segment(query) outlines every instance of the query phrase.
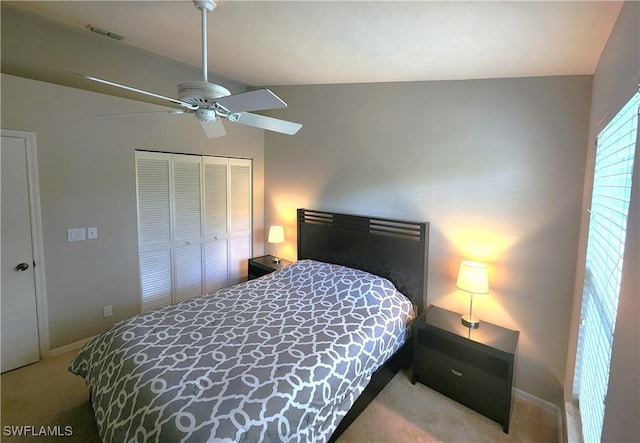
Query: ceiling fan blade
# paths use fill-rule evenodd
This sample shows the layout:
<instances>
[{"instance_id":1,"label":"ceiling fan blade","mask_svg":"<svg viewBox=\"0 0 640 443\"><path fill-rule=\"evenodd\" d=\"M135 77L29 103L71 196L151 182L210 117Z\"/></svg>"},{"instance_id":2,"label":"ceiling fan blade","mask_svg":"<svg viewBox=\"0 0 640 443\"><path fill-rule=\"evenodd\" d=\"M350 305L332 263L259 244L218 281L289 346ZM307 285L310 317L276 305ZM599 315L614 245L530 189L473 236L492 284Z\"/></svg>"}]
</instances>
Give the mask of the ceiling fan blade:
<instances>
[{"instance_id":1,"label":"ceiling fan blade","mask_svg":"<svg viewBox=\"0 0 640 443\"><path fill-rule=\"evenodd\" d=\"M180 115L185 114L188 112L176 109L172 109L174 110L150 111L128 112L118 113L114 113L96 114L95 117L111 117L135 115L154 114L162 113L165 114Z\"/></svg>"},{"instance_id":2,"label":"ceiling fan blade","mask_svg":"<svg viewBox=\"0 0 640 443\"><path fill-rule=\"evenodd\" d=\"M225 108L231 113L285 108L288 105L274 93L268 89L260 89L256 90L222 97L216 100L217 103Z\"/></svg>"},{"instance_id":3,"label":"ceiling fan blade","mask_svg":"<svg viewBox=\"0 0 640 443\"><path fill-rule=\"evenodd\" d=\"M241 124L290 135L296 134L302 126L302 124L287 121L261 115L245 112L234 114L228 116L228 120Z\"/></svg>"},{"instance_id":4,"label":"ceiling fan blade","mask_svg":"<svg viewBox=\"0 0 640 443\"><path fill-rule=\"evenodd\" d=\"M115 87L127 90L133 92L145 95L166 101L167 101L173 104L178 105L190 110L196 110L199 108L197 106L172 98L164 96L132 87L124 85L100 78L77 73L71 73L84 78L93 81Z\"/></svg>"},{"instance_id":5,"label":"ceiling fan blade","mask_svg":"<svg viewBox=\"0 0 640 443\"><path fill-rule=\"evenodd\" d=\"M200 122L201 125L207 137L207 138L211 139L224 136L226 135L226 131L223 124L222 120L218 118L218 119L207 122Z\"/></svg>"}]
</instances>

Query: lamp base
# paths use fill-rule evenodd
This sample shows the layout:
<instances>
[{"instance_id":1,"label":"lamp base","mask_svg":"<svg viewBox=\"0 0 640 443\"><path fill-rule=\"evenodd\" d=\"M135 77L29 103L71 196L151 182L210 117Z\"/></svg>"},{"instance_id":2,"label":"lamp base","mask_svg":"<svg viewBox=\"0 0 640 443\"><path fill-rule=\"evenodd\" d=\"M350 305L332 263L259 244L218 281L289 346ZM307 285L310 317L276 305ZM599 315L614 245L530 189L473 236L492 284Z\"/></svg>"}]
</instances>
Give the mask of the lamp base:
<instances>
[{"instance_id":1,"label":"lamp base","mask_svg":"<svg viewBox=\"0 0 640 443\"><path fill-rule=\"evenodd\" d=\"M279 264L281 262L280 258L276 257L273 257L272 259L272 263Z\"/></svg>"},{"instance_id":2,"label":"lamp base","mask_svg":"<svg viewBox=\"0 0 640 443\"><path fill-rule=\"evenodd\" d=\"M469 316L470 315L463 315L461 320L463 325L471 329L474 329L479 328L480 324L480 320Z\"/></svg>"}]
</instances>

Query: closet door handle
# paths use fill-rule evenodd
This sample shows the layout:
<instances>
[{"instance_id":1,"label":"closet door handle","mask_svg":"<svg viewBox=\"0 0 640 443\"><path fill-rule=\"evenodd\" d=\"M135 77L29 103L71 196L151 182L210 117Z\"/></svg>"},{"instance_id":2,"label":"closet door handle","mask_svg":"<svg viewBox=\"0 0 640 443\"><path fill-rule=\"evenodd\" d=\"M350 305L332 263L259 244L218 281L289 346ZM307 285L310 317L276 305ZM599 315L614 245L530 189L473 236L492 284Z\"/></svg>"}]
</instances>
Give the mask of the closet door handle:
<instances>
[{"instance_id":1,"label":"closet door handle","mask_svg":"<svg viewBox=\"0 0 640 443\"><path fill-rule=\"evenodd\" d=\"M26 263L21 263L17 265L15 269L20 272L26 271L29 267L30 266Z\"/></svg>"},{"instance_id":2,"label":"closet door handle","mask_svg":"<svg viewBox=\"0 0 640 443\"><path fill-rule=\"evenodd\" d=\"M458 377L462 377L463 375L463 373L454 369L451 369L451 373L456 376Z\"/></svg>"}]
</instances>

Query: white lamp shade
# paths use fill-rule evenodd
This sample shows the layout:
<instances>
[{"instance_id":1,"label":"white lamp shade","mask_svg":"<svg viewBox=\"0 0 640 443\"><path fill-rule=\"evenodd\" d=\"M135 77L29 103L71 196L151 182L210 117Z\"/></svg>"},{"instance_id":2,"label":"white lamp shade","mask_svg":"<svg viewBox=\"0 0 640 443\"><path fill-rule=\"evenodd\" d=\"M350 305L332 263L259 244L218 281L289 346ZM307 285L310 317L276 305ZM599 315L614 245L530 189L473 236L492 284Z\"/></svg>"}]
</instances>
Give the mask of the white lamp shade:
<instances>
[{"instance_id":1,"label":"white lamp shade","mask_svg":"<svg viewBox=\"0 0 640 443\"><path fill-rule=\"evenodd\" d=\"M471 261L461 261L457 282L456 284L458 288L464 291L475 294L485 294L489 293L489 287L488 282L487 269L485 264Z\"/></svg>"},{"instance_id":2,"label":"white lamp shade","mask_svg":"<svg viewBox=\"0 0 640 443\"><path fill-rule=\"evenodd\" d=\"M276 243L274 244L283 243L284 241L284 231L283 226L271 226L269 231L268 238L268 243Z\"/></svg>"}]
</instances>

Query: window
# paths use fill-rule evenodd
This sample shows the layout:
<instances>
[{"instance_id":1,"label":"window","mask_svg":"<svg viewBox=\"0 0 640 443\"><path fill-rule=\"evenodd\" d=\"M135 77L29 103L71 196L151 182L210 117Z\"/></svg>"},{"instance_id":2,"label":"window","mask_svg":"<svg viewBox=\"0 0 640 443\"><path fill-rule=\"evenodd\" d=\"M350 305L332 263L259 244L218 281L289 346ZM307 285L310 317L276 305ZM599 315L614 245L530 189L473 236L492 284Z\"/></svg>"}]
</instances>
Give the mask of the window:
<instances>
[{"instance_id":1,"label":"window","mask_svg":"<svg viewBox=\"0 0 640 443\"><path fill-rule=\"evenodd\" d=\"M621 283L628 213L631 194L632 176L635 149L637 141L638 115L640 103L640 93L636 93L597 137L596 155L588 237L581 312L581 324L578 341L578 349L574 381L574 396L578 399L584 442L600 442L605 410L605 402L608 386L611 355Z\"/></svg>"}]
</instances>

